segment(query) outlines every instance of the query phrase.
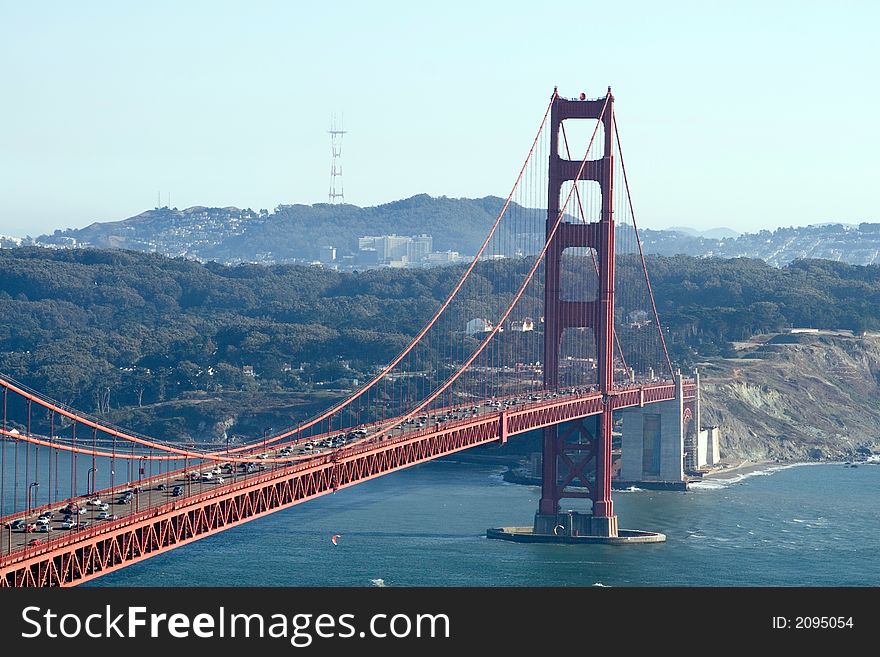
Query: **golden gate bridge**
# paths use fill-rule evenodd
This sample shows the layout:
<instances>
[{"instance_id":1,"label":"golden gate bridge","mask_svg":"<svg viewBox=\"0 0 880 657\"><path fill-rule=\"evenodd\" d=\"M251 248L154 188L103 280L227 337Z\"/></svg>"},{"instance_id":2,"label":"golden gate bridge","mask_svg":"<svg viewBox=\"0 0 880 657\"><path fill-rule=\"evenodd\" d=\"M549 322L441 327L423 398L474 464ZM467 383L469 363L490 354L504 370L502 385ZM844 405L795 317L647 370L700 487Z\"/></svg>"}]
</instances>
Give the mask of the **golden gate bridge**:
<instances>
[{"instance_id":1,"label":"golden gate bridge","mask_svg":"<svg viewBox=\"0 0 880 657\"><path fill-rule=\"evenodd\" d=\"M284 430L237 445L192 447L170 437L148 437L65 405L2 375L0 587L72 586L272 512L405 468L479 445L500 444L531 431L542 431L542 494L532 527L489 530L490 537L517 540L564 540L568 542L637 542L663 540L663 534L619 528L610 493L615 414L637 414L637 454L647 470L660 468L660 424L646 420L645 407L671 408L677 423L692 421L696 385L673 370L655 305L636 223L610 87L604 97L567 99L554 90L510 192L481 246L436 311L399 354L347 398ZM588 509L562 513L560 499L582 498Z\"/></svg>"}]
</instances>

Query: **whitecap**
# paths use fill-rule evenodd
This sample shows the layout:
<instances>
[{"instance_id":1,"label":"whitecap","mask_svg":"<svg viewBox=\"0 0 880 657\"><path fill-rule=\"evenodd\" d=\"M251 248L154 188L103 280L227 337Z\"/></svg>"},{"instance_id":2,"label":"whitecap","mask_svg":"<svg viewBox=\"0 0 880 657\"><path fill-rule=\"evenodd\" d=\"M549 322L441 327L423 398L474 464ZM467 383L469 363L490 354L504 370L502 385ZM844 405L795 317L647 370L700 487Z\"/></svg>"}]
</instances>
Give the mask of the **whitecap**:
<instances>
[{"instance_id":1,"label":"whitecap","mask_svg":"<svg viewBox=\"0 0 880 657\"><path fill-rule=\"evenodd\" d=\"M773 465L765 467L747 472L737 474L733 473L729 476L724 476L724 473L696 482L690 483L689 487L695 488L712 489L718 489L739 483L748 478L758 476L768 476L780 471L802 466L813 465L818 465L818 463L793 463L782 465Z\"/></svg>"},{"instance_id":2,"label":"whitecap","mask_svg":"<svg viewBox=\"0 0 880 657\"><path fill-rule=\"evenodd\" d=\"M384 579L380 578L375 578L377 579L371 579L370 582L374 585L372 586L381 587L385 587L387 586Z\"/></svg>"},{"instance_id":3,"label":"whitecap","mask_svg":"<svg viewBox=\"0 0 880 657\"><path fill-rule=\"evenodd\" d=\"M725 481L717 480L707 481L688 482L688 489L705 490L718 490L726 488L729 484Z\"/></svg>"}]
</instances>

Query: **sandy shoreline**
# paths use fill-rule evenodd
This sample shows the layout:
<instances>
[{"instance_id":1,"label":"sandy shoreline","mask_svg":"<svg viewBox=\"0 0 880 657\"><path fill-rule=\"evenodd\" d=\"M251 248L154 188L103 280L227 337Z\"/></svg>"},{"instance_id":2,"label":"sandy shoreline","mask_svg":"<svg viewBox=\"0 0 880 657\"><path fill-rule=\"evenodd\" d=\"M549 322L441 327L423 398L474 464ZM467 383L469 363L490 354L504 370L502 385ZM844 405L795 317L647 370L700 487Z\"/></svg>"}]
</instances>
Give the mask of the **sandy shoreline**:
<instances>
[{"instance_id":1,"label":"sandy shoreline","mask_svg":"<svg viewBox=\"0 0 880 657\"><path fill-rule=\"evenodd\" d=\"M775 461L751 461L745 460L736 465L729 465L725 468L712 471L704 474L702 479L711 479L722 480L729 479L753 472L766 469L770 467L794 464L792 463L783 463Z\"/></svg>"},{"instance_id":2,"label":"sandy shoreline","mask_svg":"<svg viewBox=\"0 0 880 657\"><path fill-rule=\"evenodd\" d=\"M703 474L702 479L711 479L720 480L733 479L749 473L773 468L780 469L789 467L811 465L841 465L850 464L850 461L840 461L836 460L820 461L752 461L744 460L736 464L728 464L728 467ZM862 461L853 461L852 467L859 465L870 464L874 462L880 465L880 461L866 460Z\"/></svg>"}]
</instances>

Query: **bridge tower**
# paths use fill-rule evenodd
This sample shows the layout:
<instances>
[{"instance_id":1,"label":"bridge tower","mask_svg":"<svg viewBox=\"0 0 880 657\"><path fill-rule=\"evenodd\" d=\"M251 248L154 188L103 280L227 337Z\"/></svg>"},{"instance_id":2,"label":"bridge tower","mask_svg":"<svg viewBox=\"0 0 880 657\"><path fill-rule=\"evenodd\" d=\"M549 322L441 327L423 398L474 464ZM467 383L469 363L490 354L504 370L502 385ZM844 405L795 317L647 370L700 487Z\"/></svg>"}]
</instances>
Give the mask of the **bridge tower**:
<instances>
[{"instance_id":1,"label":"bridge tower","mask_svg":"<svg viewBox=\"0 0 880 657\"><path fill-rule=\"evenodd\" d=\"M613 197L613 172L614 100L609 86L606 96L596 99L570 100L555 95L551 110L548 207L545 233L548 239L558 219L563 183L581 180L596 181L601 191L601 211L598 220L587 223L560 223L546 254L543 382L547 389L558 388L560 347L565 329L582 327L592 329L596 344L598 384L603 400L603 411L592 428L583 420L559 429L559 425L545 427L543 439L542 491L534 527L535 534L553 533L560 524L570 533L609 537L618 536L617 520L611 498L612 389L613 385L614 305L614 249L615 227ZM596 252L599 272L598 296L592 300L562 300L560 285L562 258L565 249L589 246ZM601 120L605 147L601 158L584 162L560 157L560 130L563 120ZM564 497L590 498L592 502L592 516L560 517L560 499ZM560 461L565 461L568 469L564 482L560 483ZM580 479L578 491L567 486ZM584 470L594 462L593 474Z\"/></svg>"}]
</instances>

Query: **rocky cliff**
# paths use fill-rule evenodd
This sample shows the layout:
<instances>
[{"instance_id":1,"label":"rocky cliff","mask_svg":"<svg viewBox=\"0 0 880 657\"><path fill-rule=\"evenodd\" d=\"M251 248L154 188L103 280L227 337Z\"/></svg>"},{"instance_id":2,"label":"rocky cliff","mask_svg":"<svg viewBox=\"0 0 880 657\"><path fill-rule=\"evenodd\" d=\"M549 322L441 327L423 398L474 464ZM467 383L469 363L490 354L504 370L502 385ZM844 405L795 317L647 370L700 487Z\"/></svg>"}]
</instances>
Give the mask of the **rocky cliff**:
<instances>
[{"instance_id":1,"label":"rocky cliff","mask_svg":"<svg viewBox=\"0 0 880 657\"><path fill-rule=\"evenodd\" d=\"M855 459L861 450L880 451L880 337L855 337L844 335L765 335L738 345L738 358L717 359L700 363L703 397L703 425L721 425L721 451L724 461ZM190 399L119 411L114 420L124 426L140 426L156 436L171 432L201 442L222 443L228 435L259 435L266 426L282 427L304 418L337 399L326 392L320 397L279 393L264 396L262 405L251 396L246 403L239 392L211 399ZM490 452L523 454L540 449L537 435L512 441L505 449Z\"/></svg>"},{"instance_id":2,"label":"rocky cliff","mask_svg":"<svg viewBox=\"0 0 880 657\"><path fill-rule=\"evenodd\" d=\"M721 359L701 364L703 399L703 424L721 424L721 450L723 459L780 460L846 459L880 448L880 338L873 336L859 337L828 332L823 334L760 336L749 343L738 344L738 358Z\"/></svg>"}]
</instances>

